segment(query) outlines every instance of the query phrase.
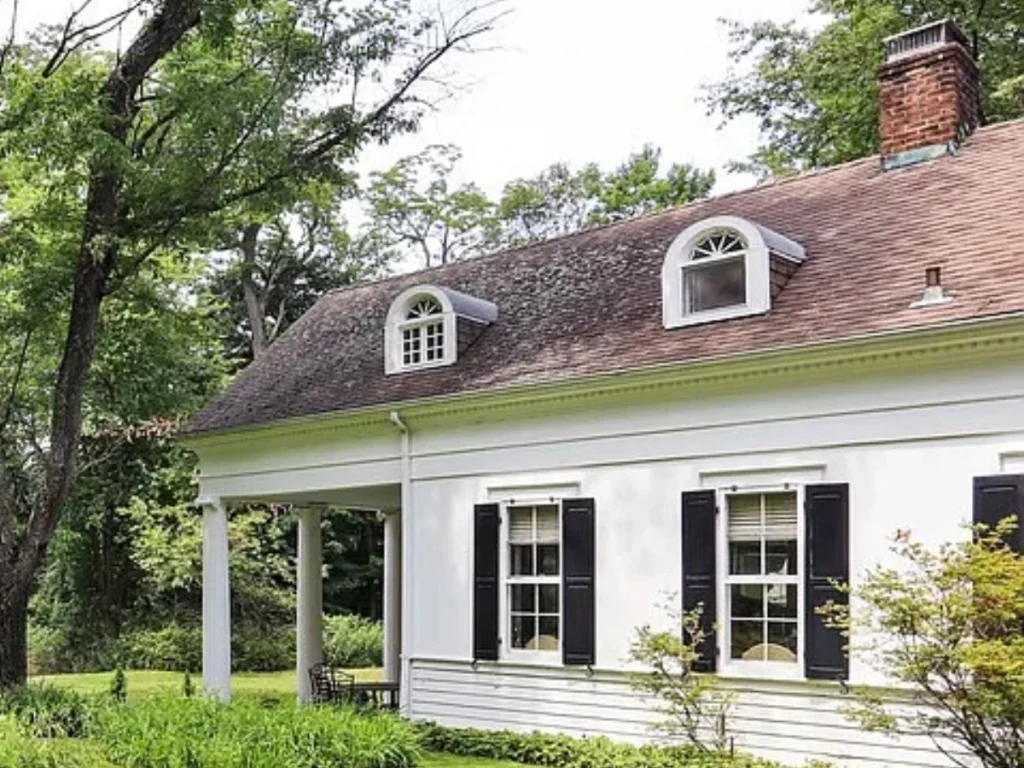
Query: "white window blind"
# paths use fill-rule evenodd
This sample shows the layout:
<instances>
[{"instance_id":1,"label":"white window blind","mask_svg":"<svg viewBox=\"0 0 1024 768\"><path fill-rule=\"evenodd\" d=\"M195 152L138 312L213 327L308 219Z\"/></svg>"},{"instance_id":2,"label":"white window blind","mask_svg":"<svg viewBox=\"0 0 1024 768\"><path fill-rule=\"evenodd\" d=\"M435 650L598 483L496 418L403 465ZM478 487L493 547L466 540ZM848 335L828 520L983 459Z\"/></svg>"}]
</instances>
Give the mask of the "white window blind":
<instances>
[{"instance_id":1,"label":"white window blind","mask_svg":"<svg viewBox=\"0 0 1024 768\"><path fill-rule=\"evenodd\" d=\"M537 524L536 539L537 543L556 544L559 542L559 515L557 507L550 506L537 508Z\"/></svg>"},{"instance_id":2,"label":"white window blind","mask_svg":"<svg viewBox=\"0 0 1024 768\"><path fill-rule=\"evenodd\" d=\"M769 540L787 540L797 538L797 511L795 494L789 493L773 493L764 495L765 513L765 538Z\"/></svg>"},{"instance_id":3,"label":"white window blind","mask_svg":"<svg viewBox=\"0 0 1024 768\"><path fill-rule=\"evenodd\" d=\"M530 544L534 541L533 534L533 521L531 508L522 508L510 510L509 522L509 544Z\"/></svg>"},{"instance_id":4,"label":"white window blind","mask_svg":"<svg viewBox=\"0 0 1024 768\"><path fill-rule=\"evenodd\" d=\"M728 536L730 541L759 541L761 536L761 495L756 495L730 496L728 508Z\"/></svg>"}]
</instances>

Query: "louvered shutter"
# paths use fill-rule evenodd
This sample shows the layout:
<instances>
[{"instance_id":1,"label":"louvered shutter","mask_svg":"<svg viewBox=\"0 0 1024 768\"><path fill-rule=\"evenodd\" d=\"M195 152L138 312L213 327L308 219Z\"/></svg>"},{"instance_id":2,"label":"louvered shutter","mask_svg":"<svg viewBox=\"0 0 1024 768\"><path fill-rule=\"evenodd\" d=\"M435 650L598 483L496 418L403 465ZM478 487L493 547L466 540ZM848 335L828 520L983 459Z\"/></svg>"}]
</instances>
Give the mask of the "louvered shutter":
<instances>
[{"instance_id":1,"label":"louvered shutter","mask_svg":"<svg viewBox=\"0 0 1024 768\"><path fill-rule=\"evenodd\" d=\"M973 520L975 524L984 524L993 528L1003 519L1011 515L1016 515L1018 525L1007 544L1017 552L1024 552L1024 530L1021 526L1024 522L1024 475L1000 475L974 478Z\"/></svg>"},{"instance_id":2,"label":"louvered shutter","mask_svg":"<svg viewBox=\"0 0 1024 768\"><path fill-rule=\"evenodd\" d=\"M563 591L563 663L567 665L593 665L595 661L595 506L593 498L563 499L562 507Z\"/></svg>"},{"instance_id":3,"label":"louvered shutter","mask_svg":"<svg viewBox=\"0 0 1024 768\"><path fill-rule=\"evenodd\" d=\"M497 660L499 635L499 546L500 516L498 504L481 504L474 507L474 579L473 658L479 660Z\"/></svg>"},{"instance_id":4,"label":"louvered shutter","mask_svg":"<svg viewBox=\"0 0 1024 768\"><path fill-rule=\"evenodd\" d=\"M702 629L705 634L705 640L700 650L701 658L694 666L695 671L712 672L716 670L716 636L714 628L716 616L716 503L714 490L703 490L682 493L682 599L684 612L689 612L702 605ZM760 527L760 508L757 509L756 532Z\"/></svg>"},{"instance_id":5,"label":"louvered shutter","mask_svg":"<svg viewBox=\"0 0 1024 768\"><path fill-rule=\"evenodd\" d=\"M838 590L832 583L845 584L849 582L849 486L845 484L807 485L805 498L806 524L805 632L805 674L808 679L846 680L849 674L849 661L844 639L840 630L826 626L826 619L817 613L818 608L831 601L837 604L846 604L848 599L846 594Z\"/></svg>"}]
</instances>

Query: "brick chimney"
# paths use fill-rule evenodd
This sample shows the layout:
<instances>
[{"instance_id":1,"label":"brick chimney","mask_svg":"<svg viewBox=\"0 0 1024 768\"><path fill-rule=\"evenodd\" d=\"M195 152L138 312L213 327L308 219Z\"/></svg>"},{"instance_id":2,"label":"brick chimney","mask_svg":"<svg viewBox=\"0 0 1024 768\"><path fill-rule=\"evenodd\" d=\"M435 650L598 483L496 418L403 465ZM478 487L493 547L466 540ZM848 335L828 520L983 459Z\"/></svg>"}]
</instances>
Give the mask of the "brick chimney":
<instances>
[{"instance_id":1,"label":"brick chimney","mask_svg":"<svg viewBox=\"0 0 1024 768\"><path fill-rule=\"evenodd\" d=\"M945 20L901 33L885 40L885 62L879 69L881 126L881 149L883 168L894 168L929 159L955 150L960 141L977 127L979 120L980 78L978 68L969 51L966 37L952 22Z\"/></svg>"}]
</instances>

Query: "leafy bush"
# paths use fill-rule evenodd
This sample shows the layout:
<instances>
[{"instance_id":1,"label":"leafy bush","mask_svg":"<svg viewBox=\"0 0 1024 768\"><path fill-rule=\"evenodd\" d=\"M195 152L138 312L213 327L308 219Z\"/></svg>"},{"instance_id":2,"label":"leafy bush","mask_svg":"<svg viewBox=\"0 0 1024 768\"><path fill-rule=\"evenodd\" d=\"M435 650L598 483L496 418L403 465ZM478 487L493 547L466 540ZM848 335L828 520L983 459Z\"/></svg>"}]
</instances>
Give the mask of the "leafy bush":
<instances>
[{"instance_id":1,"label":"leafy bush","mask_svg":"<svg viewBox=\"0 0 1024 768\"><path fill-rule=\"evenodd\" d=\"M95 711L99 705L95 700L70 690L46 685L34 684L0 691L0 715L7 714L12 716L29 734L38 738L77 738L84 735Z\"/></svg>"},{"instance_id":2,"label":"leafy bush","mask_svg":"<svg viewBox=\"0 0 1024 768\"><path fill-rule=\"evenodd\" d=\"M0 768L106 768L109 764L103 762L94 746L83 742L64 740L55 741L38 739L24 733L10 721L6 721L0 715Z\"/></svg>"},{"instance_id":3,"label":"leafy bush","mask_svg":"<svg viewBox=\"0 0 1024 768\"><path fill-rule=\"evenodd\" d=\"M292 625L275 630L251 631L243 629L233 631L232 644L232 666L235 671L258 672L270 672L294 668L296 651L295 640L295 630Z\"/></svg>"},{"instance_id":4,"label":"leafy bush","mask_svg":"<svg viewBox=\"0 0 1024 768\"><path fill-rule=\"evenodd\" d=\"M285 706L263 707L247 701L223 705L202 699L148 699L104 710L98 718L94 733L111 762L136 768L188 768L198 766L261 768L409 768L419 757L418 739L414 726L386 713L360 713L350 710Z\"/></svg>"},{"instance_id":5,"label":"leafy bush","mask_svg":"<svg viewBox=\"0 0 1024 768\"><path fill-rule=\"evenodd\" d=\"M326 663L332 666L344 668L377 667L383 665L383 624L355 615L339 615L325 617L325 631L324 654Z\"/></svg>"},{"instance_id":6,"label":"leafy bush","mask_svg":"<svg viewBox=\"0 0 1024 768\"><path fill-rule=\"evenodd\" d=\"M202 662L202 630L197 627L187 627L173 623L157 630L142 630L129 633L124 638L124 656L120 661L126 668L170 671L200 669Z\"/></svg>"},{"instance_id":7,"label":"leafy bush","mask_svg":"<svg viewBox=\"0 0 1024 768\"><path fill-rule=\"evenodd\" d=\"M692 746L669 747L652 745L638 746L616 742L603 737L579 739L568 736L535 732L527 734L507 731L496 732L464 728L446 728L430 724L420 725L422 744L428 750L458 755L510 761L555 768L775 768L778 764L744 755L708 751Z\"/></svg>"}]
</instances>

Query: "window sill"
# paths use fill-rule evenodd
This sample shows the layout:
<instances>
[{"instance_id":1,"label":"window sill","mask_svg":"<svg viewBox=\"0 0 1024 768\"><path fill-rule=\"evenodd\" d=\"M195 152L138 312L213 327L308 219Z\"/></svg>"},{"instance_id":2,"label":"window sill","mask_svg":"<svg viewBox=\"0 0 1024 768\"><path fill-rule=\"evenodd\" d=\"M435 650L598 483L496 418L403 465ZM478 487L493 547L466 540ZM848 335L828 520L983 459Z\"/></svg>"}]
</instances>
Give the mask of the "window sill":
<instances>
[{"instance_id":1,"label":"window sill","mask_svg":"<svg viewBox=\"0 0 1024 768\"><path fill-rule=\"evenodd\" d=\"M736 305L676 316L666 320L665 327L671 329L715 322L742 317L763 314L769 310L745 303Z\"/></svg>"},{"instance_id":2,"label":"window sill","mask_svg":"<svg viewBox=\"0 0 1024 768\"><path fill-rule=\"evenodd\" d=\"M722 665L721 669L717 673L719 677L727 679L756 680L794 682L807 682L800 664L761 662L729 662Z\"/></svg>"},{"instance_id":3,"label":"window sill","mask_svg":"<svg viewBox=\"0 0 1024 768\"><path fill-rule=\"evenodd\" d=\"M564 667L561 650L556 651L506 651L499 659L497 664L502 665L531 667L560 668Z\"/></svg>"}]
</instances>

